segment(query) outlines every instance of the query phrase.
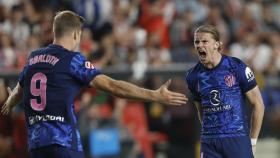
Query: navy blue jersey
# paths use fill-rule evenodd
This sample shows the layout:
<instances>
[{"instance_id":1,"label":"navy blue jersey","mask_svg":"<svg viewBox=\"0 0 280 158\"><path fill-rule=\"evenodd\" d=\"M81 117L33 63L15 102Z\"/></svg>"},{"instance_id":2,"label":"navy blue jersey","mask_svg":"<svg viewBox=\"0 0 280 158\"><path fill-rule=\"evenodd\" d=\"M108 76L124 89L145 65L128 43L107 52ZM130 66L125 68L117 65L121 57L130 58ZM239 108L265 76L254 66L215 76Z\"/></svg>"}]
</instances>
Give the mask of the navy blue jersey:
<instances>
[{"instance_id":1,"label":"navy blue jersey","mask_svg":"<svg viewBox=\"0 0 280 158\"><path fill-rule=\"evenodd\" d=\"M28 61L20 75L19 80L19 85L24 88L23 97L23 101L28 131L28 139L29 149L33 149L54 144L58 144L77 151L82 151L82 148L79 131L78 130L76 117L74 113L74 98L82 86L88 86L91 80L101 72L93 67L91 63L85 60L84 56L77 52L71 52L58 45L51 44L47 47L32 52L28 59Z\"/></svg>"},{"instance_id":2,"label":"navy blue jersey","mask_svg":"<svg viewBox=\"0 0 280 158\"><path fill-rule=\"evenodd\" d=\"M245 65L242 61L236 58L226 56L222 56L220 63L212 69L208 69L199 62L196 66L189 70L186 76L186 81L189 89L193 96L193 100L199 102L202 107L202 122L201 139L214 138L232 137L239 136L248 136L248 125L243 112L242 107L245 106L245 93L250 90L254 88L257 84L253 73L250 68Z\"/></svg>"}]
</instances>

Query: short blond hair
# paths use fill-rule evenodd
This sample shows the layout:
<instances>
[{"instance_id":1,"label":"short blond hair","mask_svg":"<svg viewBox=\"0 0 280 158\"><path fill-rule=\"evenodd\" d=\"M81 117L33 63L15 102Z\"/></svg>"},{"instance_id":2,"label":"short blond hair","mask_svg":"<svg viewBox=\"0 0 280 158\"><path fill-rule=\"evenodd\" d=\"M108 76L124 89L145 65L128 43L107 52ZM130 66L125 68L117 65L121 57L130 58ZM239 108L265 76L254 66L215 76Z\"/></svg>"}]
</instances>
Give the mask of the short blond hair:
<instances>
[{"instance_id":1,"label":"short blond hair","mask_svg":"<svg viewBox=\"0 0 280 158\"><path fill-rule=\"evenodd\" d=\"M64 11L62 11L58 12L54 18L53 27L53 31L55 39L56 38L60 38L64 36L66 34L71 32L75 30L81 29L85 20L84 18L73 12L68 10Z\"/></svg>"}]
</instances>

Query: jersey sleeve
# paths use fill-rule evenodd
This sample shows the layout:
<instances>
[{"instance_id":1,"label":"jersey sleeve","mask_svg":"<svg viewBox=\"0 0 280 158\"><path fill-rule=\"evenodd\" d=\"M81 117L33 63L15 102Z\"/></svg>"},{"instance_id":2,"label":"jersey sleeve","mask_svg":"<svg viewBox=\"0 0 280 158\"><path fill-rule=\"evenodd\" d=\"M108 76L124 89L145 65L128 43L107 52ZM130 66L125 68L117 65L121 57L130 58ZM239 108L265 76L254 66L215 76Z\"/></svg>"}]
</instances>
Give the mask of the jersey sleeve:
<instances>
[{"instance_id":1,"label":"jersey sleeve","mask_svg":"<svg viewBox=\"0 0 280 158\"><path fill-rule=\"evenodd\" d=\"M72 59L70 65L70 72L73 77L79 81L84 85L89 86L90 81L95 77L100 74L101 74L100 70L96 69L89 61L86 61L84 56L79 53L77 53Z\"/></svg>"},{"instance_id":2,"label":"jersey sleeve","mask_svg":"<svg viewBox=\"0 0 280 158\"><path fill-rule=\"evenodd\" d=\"M186 82L187 86L191 93L191 98L192 100L200 102L200 98L197 90L199 88L197 87L198 85L195 81L195 79L193 75L192 75L190 71L192 70L189 70L186 75Z\"/></svg>"},{"instance_id":3,"label":"jersey sleeve","mask_svg":"<svg viewBox=\"0 0 280 158\"><path fill-rule=\"evenodd\" d=\"M253 71L244 63L241 60L238 66L238 78L240 86L241 89L243 93L245 93L254 88L257 84Z\"/></svg>"}]
</instances>

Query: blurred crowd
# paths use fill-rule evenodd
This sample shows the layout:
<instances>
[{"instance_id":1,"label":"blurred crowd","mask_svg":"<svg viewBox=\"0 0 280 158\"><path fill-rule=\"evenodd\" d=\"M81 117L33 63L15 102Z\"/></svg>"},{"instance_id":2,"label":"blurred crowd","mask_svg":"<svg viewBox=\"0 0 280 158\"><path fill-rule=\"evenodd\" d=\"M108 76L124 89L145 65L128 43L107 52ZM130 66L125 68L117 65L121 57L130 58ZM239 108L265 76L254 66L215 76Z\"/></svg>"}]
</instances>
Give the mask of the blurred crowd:
<instances>
[{"instance_id":1,"label":"blurred crowd","mask_svg":"<svg viewBox=\"0 0 280 158\"><path fill-rule=\"evenodd\" d=\"M279 136L280 130L280 78L280 0L47 0L0 0L0 72L20 71L24 66L28 56L33 50L52 43L52 24L53 18L57 11L68 9L76 12L87 19L83 30L80 51L100 69L112 66L132 70L133 74L129 79L138 84L150 88L156 88L165 80L158 76L149 78L145 77L145 73L148 68L162 68L166 65L174 63L193 63L198 61L193 46L193 33L197 26L204 24L216 25L221 34L224 54L238 57L249 65L254 71L264 99L267 113L265 117L264 128L262 136ZM165 156L164 151L168 150L167 156L179 158L181 153L187 152L192 153L194 149L193 145L198 136L194 109L190 104L179 108L167 107L153 103L143 103L127 101L92 90L85 90L77 97L76 108L80 122L81 132L87 155L94 155L101 158L104 153L114 152L121 153L123 157L144 157L149 158L157 156ZM0 115L0 151L2 146L8 148L0 152L0 157L6 153L11 155L18 153L17 157L25 157L26 153L23 149L25 141L20 141L17 131L19 127L10 122L17 121L21 122L20 128L24 128L23 117L19 112L8 118ZM108 135L118 136L116 144L112 143L111 151L96 150L91 142L102 142L94 131L107 130ZM172 89L185 93L185 86L184 75L173 80ZM5 98L4 80L0 80L0 104ZM1 127L12 126L5 128Z\"/></svg>"}]
</instances>

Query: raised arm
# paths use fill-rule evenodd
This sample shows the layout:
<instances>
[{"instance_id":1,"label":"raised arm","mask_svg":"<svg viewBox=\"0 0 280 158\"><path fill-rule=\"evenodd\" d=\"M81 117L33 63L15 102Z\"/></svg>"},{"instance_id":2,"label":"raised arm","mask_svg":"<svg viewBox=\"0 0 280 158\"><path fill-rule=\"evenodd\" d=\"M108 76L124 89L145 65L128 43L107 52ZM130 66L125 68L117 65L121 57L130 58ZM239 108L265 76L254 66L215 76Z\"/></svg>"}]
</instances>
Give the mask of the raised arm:
<instances>
[{"instance_id":1,"label":"raised arm","mask_svg":"<svg viewBox=\"0 0 280 158\"><path fill-rule=\"evenodd\" d=\"M131 99L146 101L151 101L172 105L178 105L185 104L187 100L186 96L184 94L173 92L168 90L168 86L170 85L171 81L169 80L158 89L156 90L151 90L139 87L139 86L123 81L119 80L115 80L105 75L97 75L90 83L90 85L99 89L107 92L113 95L124 98Z\"/></svg>"},{"instance_id":2,"label":"raised arm","mask_svg":"<svg viewBox=\"0 0 280 158\"><path fill-rule=\"evenodd\" d=\"M260 132L261 127L264 114L264 106L261 94L259 89L257 85L256 87L250 90L245 94L247 98L252 106L252 110L251 127L250 135L251 137L253 147L255 144L256 146L256 142Z\"/></svg>"},{"instance_id":3,"label":"raised arm","mask_svg":"<svg viewBox=\"0 0 280 158\"><path fill-rule=\"evenodd\" d=\"M23 89L19 84L18 82L16 86L17 87L15 87L12 92L8 87L9 96L6 101L2 107L1 111L2 113L7 115L15 105L16 105L21 101L23 93Z\"/></svg>"}]
</instances>

